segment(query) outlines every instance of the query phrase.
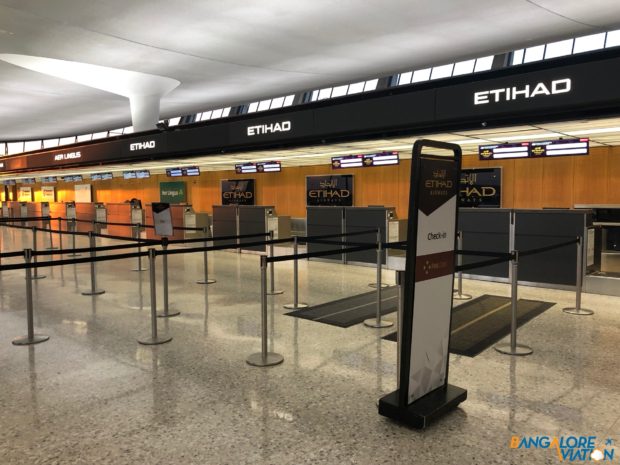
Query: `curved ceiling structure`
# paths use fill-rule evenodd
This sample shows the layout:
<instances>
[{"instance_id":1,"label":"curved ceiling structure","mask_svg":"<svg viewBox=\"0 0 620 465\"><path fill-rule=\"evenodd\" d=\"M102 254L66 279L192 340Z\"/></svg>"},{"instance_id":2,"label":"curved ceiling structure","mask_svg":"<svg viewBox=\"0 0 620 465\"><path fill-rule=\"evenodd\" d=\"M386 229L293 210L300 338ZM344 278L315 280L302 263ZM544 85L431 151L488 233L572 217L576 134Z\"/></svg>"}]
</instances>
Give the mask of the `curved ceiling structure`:
<instances>
[{"instance_id":1,"label":"curved ceiling structure","mask_svg":"<svg viewBox=\"0 0 620 465\"><path fill-rule=\"evenodd\" d=\"M397 72L502 52L572 36L585 35L620 27L620 3L616 0L468 0L308 1L266 0L258 3L239 0L216 1L108 0L0 0L0 54L23 54L98 65L172 78L182 84L161 99L161 118L165 118L287 94L303 90L371 78ZM45 75L0 61L0 140L23 140L92 132L132 124L129 106L123 97Z\"/></svg>"}]
</instances>

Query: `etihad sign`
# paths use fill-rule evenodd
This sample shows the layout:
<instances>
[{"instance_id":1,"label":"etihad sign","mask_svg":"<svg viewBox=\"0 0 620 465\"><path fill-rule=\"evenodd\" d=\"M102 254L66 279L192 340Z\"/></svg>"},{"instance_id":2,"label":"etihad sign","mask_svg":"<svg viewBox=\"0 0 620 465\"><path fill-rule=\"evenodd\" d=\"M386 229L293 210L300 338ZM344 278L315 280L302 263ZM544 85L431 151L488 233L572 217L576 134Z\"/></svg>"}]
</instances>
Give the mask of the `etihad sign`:
<instances>
[{"instance_id":1,"label":"etihad sign","mask_svg":"<svg viewBox=\"0 0 620 465\"><path fill-rule=\"evenodd\" d=\"M138 142L130 144L130 151L144 150L148 149L152 149L156 147L156 141L154 140L149 140L151 141L139 142Z\"/></svg>"},{"instance_id":2,"label":"etihad sign","mask_svg":"<svg viewBox=\"0 0 620 465\"><path fill-rule=\"evenodd\" d=\"M570 77L551 81L550 83L540 82L534 85L526 85L522 87L509 87L477 92L474 93L474 105L479 105L524 99L529 99L545 95L547 96L571 92L572 84Z\"/></svg>"},{"instance_id":3,"label":"etihad sign","mask_svg":"<svg viewBox=\"0 0 620 465\"><path fill-rule=\"evenodd\" d=\"M77 152L73 152L57 154L54 157L54 161L59 161L75 159L80 159L82 155L80 151L75 151Z\"/></svg>"},{"instance_id":4,"label":"etihad sign","mask_svg":"<svg viewBox=\"0 0 620 465\"><path fill-rule=\"evenodd\" d=\"M251 126L247 127L247 136L253 136L273 133L282 132L286 132L291 131L291 126L292 126L290 121L284 121L268 124Z\"/></svg>"}]
</instances>

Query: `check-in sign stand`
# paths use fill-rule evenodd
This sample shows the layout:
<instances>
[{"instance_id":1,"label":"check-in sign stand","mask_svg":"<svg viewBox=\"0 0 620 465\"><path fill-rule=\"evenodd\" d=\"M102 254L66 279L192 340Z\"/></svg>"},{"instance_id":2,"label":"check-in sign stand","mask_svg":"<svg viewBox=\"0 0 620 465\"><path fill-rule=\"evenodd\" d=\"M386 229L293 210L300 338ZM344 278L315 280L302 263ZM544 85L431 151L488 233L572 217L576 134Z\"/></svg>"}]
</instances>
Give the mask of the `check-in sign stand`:
<instances>
[{"instance_id":1,"label":"check-in sign stand","mask_svg":"<svg viewBox=\"0 0 620 465\"><path fill-rule=\"evenodd\" d=\"M173 235L173 228L171 215L170 204L168 203L156 203L152 203L153 220L155 232L156 235L164 237L169 237Z\"/></svg>"},{"instance_id":2,"label":"check-in sign stand","mask_svg":"<svg viewBox=\"0 0 620 465\"><path fill-rule=\"evenodd\" d=\"M467 390L448 384L448 368L458 206L458 193L460 178L461 148L457 145L419 139L414 145L413 150L409 205L407 248L403 297L403 315L400 335L399 372L398 389L382 398L379 403L379 413L417 428L424 428L432 421L465 400L467 396Z\"/></svg>"}]
</instances>

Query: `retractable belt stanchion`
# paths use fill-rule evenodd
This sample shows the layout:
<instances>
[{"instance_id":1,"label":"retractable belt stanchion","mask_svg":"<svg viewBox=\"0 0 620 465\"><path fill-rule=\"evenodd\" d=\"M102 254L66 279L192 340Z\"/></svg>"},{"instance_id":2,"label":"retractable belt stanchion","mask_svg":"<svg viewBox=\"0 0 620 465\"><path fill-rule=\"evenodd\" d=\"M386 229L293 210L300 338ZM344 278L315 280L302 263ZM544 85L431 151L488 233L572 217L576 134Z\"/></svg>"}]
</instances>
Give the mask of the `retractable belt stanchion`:
<instances>
[{"instance_id":1,"label":"retractable belt stanchion","mask_svg":"<svg viewBox=\"0 0 620 465\"><path fill-rule=\"evenodd\" d=\"M384 328L393 326L393 322L388 320L382 319L381 313L382 293L382 252L381 234L379 229L377 235L377 271L376 294L376 317L373 319L368 319L364 321L364 325L373 328Z\"/></svg>"},{"instance_id":2,"label":"retractable belt stanchion","mask_svg":"<svg viewBox=\"0 0 620 465\"><path fill-rule=\"evenodd\" d=\"M45 250L54 250L59 248L53 245L53 238L51 222L51 218L50 218L46 221L49 232L49 246L45 248L47 249Z\"/></svg>"},{"instance_id":3,"label":"retractable belt stanchion","mask_svg":"<svg viewBox=\"0 0 620 465\"><path fill-rule=\"evenodd\" d=\"M267 318L267 258L263 254L260 258L261 278L261 352L252 354L245 360L249 365L261 367L277 365L283 362L283 356L277 353L272 352L268 352L267 341L268 337L267 330L268 325Z\"/></svg>"},{"instance_id":4,"label":"retractable belt stanchion","mask_svg":"<svg viewBox=\"0 0 620 465\"><path fill-rule=\"evenodd\" d=\"M379 281L375 281L377 282L369 283L368 286L372 288L376 288L379 285L383 288L386 288L390 286L386 283L382 283L382 282L379 284ZM381 241L381 237L380 228L377 232L377 243L378 245Z\"/></svg>"},{"instance_id":5,"label":"retractable belt stanchion","mask_svg":"<svg viewBox=\"0 0 620 465\"><path fill-rule=\"evenodd\" d=\"M72 239L72 249L75 251L70 254L67 255L70 257L77 257L81 255L76 253L75 254L76 242L76 233L75 235L76 229L76 221L75 219L71 219L71 229L72 235L71 233ZM69 224L68 222L67 225Z\"/></svg>"},{"instance_id":6,"label":"retractable belt stanchion","mask_svg":"<svg viewBox=\"0 0 620 465\"><path fill-rule=\"evenodd\" d=\"M154 248L148 248L149 256L150 283L151 313L151 335L137 341L141 344L146 345L157 345L166 343L171 341L173 337L167 336L158 336L156 304L156 286L155 263L156 252Z\"/></svg>"},{"instance_id":7,"label":"retractable belt stanchion","mask_svg":"<svg viewBox=\"0 0 620 465\"><path fill-rule=\"evenodd\" d=\"M298 302L298 289L299 285L298 280L298 261L297 257L298 253L298 237L293 235L294 246L293 244L293 249L295 257L293 261L293 304L285 304L283 307L287 309L294 309L307 308L309 304L303 303Z\"/></svg>"},{"instance_id":8,"label":"retractable belt stanchion","mask_svg":"<svg viewBox=\"0 0 620 465\"><path fill-rule=\"evenodd\" d=\"M197 284L205 284L205 285L214 283L217 281L214 279L208 279L208 253L206 249L203 253L204 271L204 279L196 281ZM205 236L204 245L205 249L208 247L208 230L206 226L203 229L204 238Z\"/></svg>"},{"instance_id":9,"label":"retractable belt stanchion","mask_svg":"<svg viewBox=\"0 0 620 465\"><path fill-rule=\"evenodd\" d=\"M503 343L495 346L495 350L505 355L522 356L533 354L533 349L526 345L520 344L517 343L517 313L518 291L518 251L513 250L510 264L511 268L511 326L510 343Z\"/></svg>"},{"instance_id":10,"label":"retractable belt stanchion","mask_svg":"<svg viewBox=\"0 0 620 465\"><path fill-rule=\"evenodd\" d=\"M576 303L575 307L568 307L563 309L564 312L575 315L593 315L594 311L589 309L583 308L581 306L582 281L583 269L583 246L582 239L579 235L577 238L577 252L576 279Z\"/></svg>"},{"instance_id":11,"label":"retractable belt stanchion","mask_svg":"<svg viewBox=\"0 0 620 465\"><path fill-rule=\"evenodd\" d=\"M37 231L36 227L32 227L33 239L33 245L32 250L35 252L37 251ZM38 272L38 268L34 267L34 274L32 274L31 279L42 279L46 277L45 275L40 275ZM34 254L34 263L37 263L37 258L36 254Z\"/></svg>"},{"instance_id":12,"label":"retractable belt stanchion","mask_svg":"<svg viewBox=\"0 0 620 465\"><path fill-rule=\"evenodd\" d=\"M97 289L96 282L96 278L95 261L93 260L90 263L91 285L91 290L82 292L82 295L91 296L104 294L106 290ZM89 246L91 249L90 255L92 260L96 257L96 238L92 231L88 232L89 242Z\"/></svg>"},{"instance_id":13,"label":"retractable belt stanchion","mask_svg":"<svg viewBox=\"0 0 620 465\"><path fill-rule=\"evenodd\" d=\"M61 251L63 247L62 240L62 235L63 237L62 230L62 221L61 217L58 217L58 230L59 244L59 248Z\"/></svg>"},{"instance_id":14,"label":"retractable belt stanchion","mask_svg":"<svg viewBox=\"0 0 620 465\"><path fill-rule=\"evenodd\" d=\"M284 291L280 290L275 290L275 275L274 262L271 262L269 266L270 266L270 290L266 293L269 295L276 295L283 294ZM274 247L273 242L269 243L269 257L274 257ZM273 235L273 231L269 231L269 241L273 241Z\"/></svg>"},{"instance_id":15,"label":"retractable belt stanchion","mask_svg":"<svg viewBox=\"0 0 620 465\"><path fill-rule=\"evenodd\" d=\"M459 270L457 273L457 288L454 292L453 299L456 300L468 300L472 299L472 295L467 294L463 294L462 289L462 271ZM462 231L457 231L457 247L458 251L463 250L463 235ZM460 267L462 264L462 255L458 253L457 258L457 265Z\"/></svg>"},{"instance_id":16,"label":"retractable belt stanchion","mask_svg":"<svg viewBox=\"0 0 620 465\"><path fill-rule=\"evenodd\" d=\"M11 344L18 345L31 345L47 341L50 337L46 335L34 334L33 300L32 293L32 270L29 266L25 271L26 276L25 280L26 284L27 314L27 335L13 340ZM32 260L32 249L24 249L24 256L26 264L30 264Z\"/></svg>"},{"instance_id":17,"label":"retractable belt stanchion","mask_svg":"<svg viewBox=\"0 0 620 465\"><path fill-rule=\"evenodd\" d=\"M140 239L140 224L135 224L132 232L135 239L138 239L137 246L138 244L138 253L141 253L141 243L139 239ZM131 270L133 271L140 272L145 271L148 269L142 267L142 257L140 254L137 259L138 261L137 267ZM150 263L150 258L149 261Z\"/></svg>"},{"instance_id":18,"label":"retractable belt stanchion","mask_svg":"<svg viewBox=\"0 0 620 465\"><path fill-rule=\"evenodd\" d=\"M163 252L162 256L163 278L163 286L164 306L163 311L156 315L161 318L165 318L177 316L181 313L178 311L170 311L169 308L168 278L168 257L166 252L168 247L168 238L164 237L162 240L162 246Z\"/></svg>"}]
</instances>

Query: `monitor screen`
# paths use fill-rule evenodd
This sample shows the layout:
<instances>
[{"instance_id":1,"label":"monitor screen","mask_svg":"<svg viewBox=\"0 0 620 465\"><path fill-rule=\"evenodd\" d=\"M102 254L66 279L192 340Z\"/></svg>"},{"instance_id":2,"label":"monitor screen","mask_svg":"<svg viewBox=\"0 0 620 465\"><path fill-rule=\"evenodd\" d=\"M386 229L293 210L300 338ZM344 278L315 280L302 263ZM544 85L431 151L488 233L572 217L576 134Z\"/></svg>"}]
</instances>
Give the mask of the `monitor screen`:
<instances>
[{"instance_id":1,"label":"monitor screen","mask_svg":"<svg viewBox=\"0 0 620 465\"><path fill-rule=\"evenodd\" d=\"M150 176L150 171L148 170L136 170L136 178L139 179L149 178Z\"/></svg>"},{"instance_id":2,"label":"monitor screen","mask_svg":"<svg viewBox=\"0 0 620 465\"><path fill-rule=\"evenodd\" d=\"M255 164L253 163L247 163L243 164L237 164L235 165L235 169L236 173L240 174L251 173L255 173L257 172L257 168Z\"/></svg>"},{"instance_id":3,"label":"monitor screen","mask_svg":"<svg viewBox=\"0 0 620 465\"><path fill-rule=\"evenodd\" d=\"M36 183L36 179L34 178L23 178L20 180L22 184L34 184Z\"/></svg>"},{"instance_id":4,"label":"monitor screen","mask_svg":"<svg viewBox=\"0 0 620 465\"><path fill-rule=\"evenodd\" d=\"M16 184L16 180L12 179L10 180L4 180L3 183L5 185L14 185Z\"/></svg>"},{"instance_id":5,"label":"monitor screen","mask_svg":"<svg viewBox=\"0 0 620 465\"><path fill-rule=\"evenodd\" d=\"M42 183L56 183L57 181L57 177L55 176L50 176L46 177L42 177L41 180Z\"/></svg>"},{"instance_id":6,"label":"monitor screen","mask_svg":"<svg viewBox=\"0 0 620 465\"><path fill-rule=\"evenodd\" d=\"M166 175L169 177L176 177L183 176L183 173L181 168L167 168L166 171Z\"/></svg>"},{"instance_id":7,"label":"monitor screen","mask_svg":"<svg viewBox=\"0 0 620 465\"><path fill-rule=\"evenodd\" d=\"M261 173L266 172L264 173L271 172L280 172L281 170L281 163L278 161L270 161L266 162L260 162L256 163L257 172Z\"/></svg>"},{"instance_id":8,"label":"monitor screen","mask_svg":"<svg viewBox=\"0 0 620 465\"><path fill-rule=\"evenodd\" d=\"M102 173L95 173L91 174L90 178L94 181L97 180L106 180L113 179L113 176L111 172L106 172Z\"/></svg>"},{"instance_id":9,"label":"monitor screen","mask_svg":"<svg viewBox=\"0 0 620 465\"><path fill-rule=\"evenodd\" d=\"M136 172L134 171L127 171L123 172L123 177L125 180L130 179L136 179Z\"/></svg>"},{"instance_id":10,"label":"monitor screen","mask_svg":"<svg viewBox=\"0 0 620 465\"><path fill-rule=\"evenodd\" d=\"M198 176L200 175L200 171L199 167L195 166L191 166L193 167L187 167L182 170L184 175L189 176Z\"/></svg>"}]
</instances>

